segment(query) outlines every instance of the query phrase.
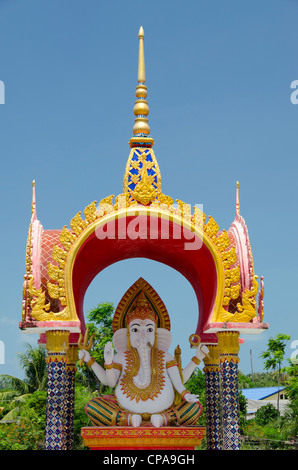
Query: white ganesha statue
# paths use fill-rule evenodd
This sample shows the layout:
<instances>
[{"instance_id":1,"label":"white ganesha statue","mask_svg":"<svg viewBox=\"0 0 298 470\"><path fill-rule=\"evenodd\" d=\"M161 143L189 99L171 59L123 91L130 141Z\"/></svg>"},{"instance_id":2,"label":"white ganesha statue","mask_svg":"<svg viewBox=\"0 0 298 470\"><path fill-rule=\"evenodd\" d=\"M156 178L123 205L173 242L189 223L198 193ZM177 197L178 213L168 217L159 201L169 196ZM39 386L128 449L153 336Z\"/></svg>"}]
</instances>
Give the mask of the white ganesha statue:
<instances>
[{"instance_id":1,"label":"white ganesha statue","mask_svg":"<svg viewBox=\"0 0 298 470\"><path fill-rule=\"evenodd\" d=\"M206 345L196 349L196 354L188 365L181 371L177 360L168 352L172 339L170 331L165 328L158 328L156 315L152 310L143 292L141 292L134 304L133 309L126 315L126 328L121 328L114 332L113 341L116 353L111 342L106 343L104 354L105 363L103 369L90 355L88 351L81 350L79 355L93 371L100 382L115 389L115 395L95 398L88 402L85 409L88 416L95 426L131 426L138 427L145 421L150 421L152 425L156 427L174 425L192 426L196 424L202 410L198 395L191 394L185 388L184 384L190 377L199 363L208 353Z\"/></svg>"}]
</instances>

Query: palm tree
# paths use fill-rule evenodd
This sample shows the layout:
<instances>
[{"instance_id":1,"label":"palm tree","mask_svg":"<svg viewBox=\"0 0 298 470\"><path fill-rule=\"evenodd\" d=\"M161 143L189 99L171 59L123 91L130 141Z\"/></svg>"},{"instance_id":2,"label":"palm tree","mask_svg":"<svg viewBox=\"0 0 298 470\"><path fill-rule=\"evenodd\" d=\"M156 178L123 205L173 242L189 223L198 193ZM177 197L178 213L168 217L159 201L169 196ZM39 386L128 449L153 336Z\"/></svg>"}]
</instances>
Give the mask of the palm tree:
<instances>
[{"instance_id":1,"label":"palm tree","mask_svg":"<svg viewBox=\"0 0 298 470\"><path fill-rule=\"evenodd\" d=\"M33 347L29 344L27 344L27 349L26 353L18 353L20 366L24 369L26 378L25 380L28 385L30 392L41 390L46 390L47 373L47 369L46 358L47 354L45 349L41 347Z\"/></svg>"},{"instance_id":2,"label":"palm tree","mask_svg":"<svg viewBox=\"0 0 298 470\"><path fill-rule=\"evenodd\" d=\"M279 415L279 403L280 387L281 369L281 365L284 359L286 345L286 341L290 340L290 335L282 334L278 333L275 338L270 338L267 345L268 347L267 351L263 352L260 356L265 360L264 365L265 370L273 369L274 370L278 369L278 385L277 406L278 417Z\"/></svg>"},{"instance_id":3,"label":"palm tree","mask_svg":"<svg viewBox=\"0 0 298 470\"><path fill-rule=\"evenodd\" d=\"M40 347L35 348L28 344L26 346L26 353L18 353L20 366L24 369L25 375L24 380L18 378L7 374L0 375L3 390L0 390L0 403L9 403L8 408L8 412L2 417L1 421L5 421L14 419L19 416L20 410L22 405L31 394L36 391L46 390L47 369L46 362L46 351Z\"/></svg>"}]
</instances>

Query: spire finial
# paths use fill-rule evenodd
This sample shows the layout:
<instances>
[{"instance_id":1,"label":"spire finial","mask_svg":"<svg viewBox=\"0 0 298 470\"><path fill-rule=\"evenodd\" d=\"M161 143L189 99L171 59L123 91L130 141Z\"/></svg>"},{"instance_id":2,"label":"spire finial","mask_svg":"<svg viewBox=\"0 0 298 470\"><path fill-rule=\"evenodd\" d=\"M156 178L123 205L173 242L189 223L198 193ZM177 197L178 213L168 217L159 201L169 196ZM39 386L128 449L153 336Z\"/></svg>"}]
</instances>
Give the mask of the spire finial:
<instances>
[{"instance_id":1,"label":"spire finial","mask_svg":"<svg viewBox=\"0 0 298 470\"><path fill-rule=\"evenodd\" d=\"M35 180L33 180L32 183L32 198L31 215L31 219L34 220L37 218L36 209L36 204L35 187Z\"/></svg>"},{"instance_id":2,"label":"spire finial","mask_svg":"<svg viewBox=\"0 0 298 470\"><path fill-rule=\"evenodd\" d=\"M240 215L240 209L239 192L239 183L237 180L236 196L236 215Z\"/></svg>"},{"instance_id":3,"label":"spire finial","mask_svg":"<svg viewBox=\"0 0 298 470\"><path fill-rule=\"evenodd\" d=\"M147 87L145 84L145 69L144 46L144 30L142 26L141 26L138 33L139 41L138 73L138 84L136 88L136 95L137 99L133 110L135 117L135 123L133 127L133 131L134 137L130 141L130 145L132 146L145 144L147 146L153 145L153 139L149 136L150 132L150 128L148 122L149 108L147 100L146 102L147 92Z\"/></svg>"},{"instance_id":4,"label":"spire finial","mask_svg":"<svg viewBox=\"0 0 298 470\"><path fill-rule=\"evenodd\" d=\"M142 26L141 26L138 34L139 40L139 52L138 71L138 83L145 83L145 67L144 48L144 31Z\"/></svg>"}]
</instances>

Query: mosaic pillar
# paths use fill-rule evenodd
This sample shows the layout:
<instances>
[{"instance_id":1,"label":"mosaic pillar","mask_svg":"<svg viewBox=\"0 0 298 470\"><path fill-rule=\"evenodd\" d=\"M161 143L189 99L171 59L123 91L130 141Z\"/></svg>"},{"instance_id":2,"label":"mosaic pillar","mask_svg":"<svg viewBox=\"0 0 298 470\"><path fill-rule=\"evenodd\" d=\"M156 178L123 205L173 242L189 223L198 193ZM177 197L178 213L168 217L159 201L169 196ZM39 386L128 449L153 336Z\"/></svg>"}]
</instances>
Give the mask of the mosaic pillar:
<instances>
[{"instance_id":1,"label":"mosaic pillar","mask_svg":"<svg viewBox=\"0 0 298 470\"><path fill-rule=\"evenodd\" d=\"M46 347L48 354L46 361L48 366L47 391L46 421L45 438L45 450L65 450L65 434L64 430L65 426L65 395L66 373L66 367L69 331L53 330L46 331L47 342Z\"/></svg>"},{"instance_id":2,"label":"mosaic pillar","mask_svg":"<svg viewBox=\"0 0 298 470\"><path fill-rule=\"evenodd\" d=\"M73 434L74 412L75 386L75 381L76 363L78 359L78 347L75 345L70 345L67 352L66 372L65 395L65 446L66 450L72 450L73 446Z\"/></svg>"},{"instance_id":3,"label":"mosaic pillar","mask_svg":"<svg viewBox=\"0 0 298 470\"><path fill-rule=\"evenodd\" d=\"M222 424L223 450L240 450L240 430L239 407L238 384L238 365L239 359L238 355L239 349L239 332L235 331L222 331L217 333L220 359L221 383Z\"/></svg>"},{"instance_id":4,"label":"mosaic pillar","mask_svg":"<svg viewBox=\"0 0 298 470\"><path fill-rule=\"evenodd\" d=\"M205 366L203 370L205 374L206 402L206 426L207 448L209 450L222 450L222 439L221 416L220 389L220 375L219 354L218 345L208 345L209 352L207 357L204 358L204 362Z\"/></svg>"}]
</instances>

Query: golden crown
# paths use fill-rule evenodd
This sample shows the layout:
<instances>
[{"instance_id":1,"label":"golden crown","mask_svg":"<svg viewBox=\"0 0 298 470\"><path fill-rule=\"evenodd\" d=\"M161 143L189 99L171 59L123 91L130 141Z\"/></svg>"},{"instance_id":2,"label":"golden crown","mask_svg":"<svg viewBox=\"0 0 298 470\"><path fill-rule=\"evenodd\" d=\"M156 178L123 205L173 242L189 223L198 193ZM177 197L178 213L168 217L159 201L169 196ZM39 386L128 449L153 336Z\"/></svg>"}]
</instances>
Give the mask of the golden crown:
<instances>
[{"instance_id":1,"label":"golden crown","mask_svg":"<svg viewBox=\"0 0 298 470\"><path fill-rule=\"evenodd\" d=\"M128 326L131 321L137 318L142 320L146 319L150 319L156 323L157 323L157 315L152 310L148 301L145 296L144 292L142 291L141 291L136 300L133 306L133 310L132 310L127 314L126 319L126 325Z\"/></svg>"}]
</instances>

